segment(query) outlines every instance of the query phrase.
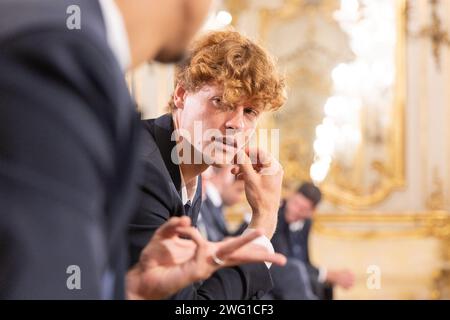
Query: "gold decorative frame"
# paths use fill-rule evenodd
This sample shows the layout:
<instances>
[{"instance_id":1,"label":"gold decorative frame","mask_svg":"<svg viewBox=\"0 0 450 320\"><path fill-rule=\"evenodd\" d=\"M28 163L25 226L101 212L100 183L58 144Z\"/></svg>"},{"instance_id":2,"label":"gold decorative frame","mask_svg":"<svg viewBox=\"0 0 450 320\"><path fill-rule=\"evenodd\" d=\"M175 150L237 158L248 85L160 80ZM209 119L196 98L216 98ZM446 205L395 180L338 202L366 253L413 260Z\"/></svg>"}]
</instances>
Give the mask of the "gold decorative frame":
<instances>
[{"instance_id":1,"label":"gold decorative frame","mask_svg":"<svg viewBox=\"0 0 450 320\"><path fill-rule=\"evenodd\" d=\"M313 227L314 232L323 236L335 238L340 240L365 241L372 241L402 239L421 239L432 238L440 240L440 251L441 267L439 267L433 272L430 299L449 299L450 295L450 212L443 210L436 210L425 212L389 212L365 214L348 214L344 215L340 214L319 214L315 216ZM351 228L354 225L365 228L360 228L356 230Z\"/></svg>"},{"instance_id":2,"label":"gold decorative frame","mask_svg":"<svg viewBox=\"0 0 450 320\"><path fill-rule=\"evenodd\" d=\"M380 182L374 191L363 194L354 189L325 181L320 186L326 199L334 204L353 209L366 209L383 201L393 192L405 187L405 123L406 83L406 52L407 20L408 16L407 9L407 0L395 0L396 4L397 30L396 69L396 75L394 91L395 93L391 117L393 119L390 128L388 144L389 161L386 165L379 163L373 163L373 168L379 172ZM280 8L275 10L269 9L262 9L258 12L260 21L259 33L260 39L263 44L267 41L267 35L271 25L276 20L288 20L293 18L299 7L303 6L306 15L308 11L318 9L304 0L285 0ZM286 177L291 177L296 180L310 180L309 168L300 168L289 163L283 163ZM239 19L240 13L248 7L246 1L226 0L227 7L233 15ZM271 119L264 119L263 123L270 126ZM325 2L323 6L331 5L331 2Z\"/></svg>"},{"instance_id":3,"label":"gold decorative frame","mask_svg":"<svg viewBox=\"0 0 450 320\"><path fill-rule=\"evenodd\" d=\"M318 233L322 235L334 237L341 239L348 239L355 240L360 239L367 240L372 239L403 238L419 238L434 237L446 241L450 241L450 213L446 211L430 211L428 212L407 212L403 213L395 212L391 212L364 214L318 214L314 217L313 229ZM366 227L357 231L349 229L349 225L367 226ZM393 230L386 230L386 227L394 227Z\"/></svg>"}]
</instances>

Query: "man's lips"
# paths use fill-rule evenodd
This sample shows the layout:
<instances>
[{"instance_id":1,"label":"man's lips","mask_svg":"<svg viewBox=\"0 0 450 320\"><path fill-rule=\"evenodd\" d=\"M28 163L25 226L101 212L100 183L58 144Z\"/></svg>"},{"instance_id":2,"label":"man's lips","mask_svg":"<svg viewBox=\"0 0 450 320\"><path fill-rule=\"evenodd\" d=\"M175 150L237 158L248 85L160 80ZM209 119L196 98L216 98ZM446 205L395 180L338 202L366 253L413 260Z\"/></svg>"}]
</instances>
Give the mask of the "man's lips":
<instances>
[{"instance_id":1,"label":"man's lips","mask_svg":"<svg viewBox=\"0 0 450 320\"><path fill-rule=\"evenodd\" d=\"M218 141L214 141L216 142L212 142L215 144L215 148L217 148L228 152L233 151L237 151L238 147L233 144Z\"/></svg>"},{"instance_id":2,"label":"man's lips","mask_svg":"<svg viewBox=\"0 0 450 320\"><path fill-rule=\"evenodd\" d=\"M238 149L239 145L244 145L245 143L244 139L242 137L241 139L234 137L216 137L215 140L216 141L222 142L224 144ZM238 143L241 142L243 143Z\"/></svg>"},{"instance_id":3,"label":"man's lips","mask_svg":"<svg viewBox=\"0 0 450 320\"><path fill-rule=\"evenodd\" d=\"M233 138L225 137L220 137L214 136L216 137L212 137L211 141L215 143L222 143L226 145L234 146L235 144L235 140Z\"/></svg>"}]
</instances>

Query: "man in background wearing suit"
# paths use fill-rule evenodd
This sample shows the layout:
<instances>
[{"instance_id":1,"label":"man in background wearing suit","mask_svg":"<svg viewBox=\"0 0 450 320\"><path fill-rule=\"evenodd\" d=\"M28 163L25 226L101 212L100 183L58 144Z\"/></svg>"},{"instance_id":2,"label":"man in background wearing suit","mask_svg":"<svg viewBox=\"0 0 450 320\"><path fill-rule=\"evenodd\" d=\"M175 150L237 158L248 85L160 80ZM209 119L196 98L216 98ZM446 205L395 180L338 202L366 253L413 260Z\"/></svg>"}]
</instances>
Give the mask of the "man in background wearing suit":
<instances>
[{"instance_id":1,"label":"man in background wearing suit","mask_svg":"<svg viewBox=\"0 0 450 320\"><path fill-rule=\"evenodd\" d=\"M272 241L275 251L285 254L288 259L286 265L282 267L274 266L271 270L274 281L274 288L270 294L270 298L281 299L302 299L306 300L323 299L332 299L332 287L336 285L346 289L352 287L354 280L353 274L347 270L327 270L324 268L318 268L313 265L310 260L308 245L308 241L311 228L311 219L315 209L320 202L322 196L320 191L316 186L311 183L305 183L300 186L298 190L285 201L283 203L279 210L279 216L277 229Z\"/></svg>"},{"instance_id":2,"label":"man in background wearing suit","mask_svg":"<svg viewBox=\"0 0 450 320\"><path fill-rule=\"evenodd\" d=\"M137 202L137 182L140 174L138 157L142 133L139 117L124 80L124 71L153 59L163 62L178 61L183 55L185 46L201 25L209 7L209 0L57 0L2 0L0 7L0 299L27 299L42 298L75 299L124 298L127 267L126 229ZM189 220L176 218L163 225L156 233L152 242L144 244L143 256L138 265L128 272L127 296L133 298L154 298L163 297L215 271L202 248L208 245L194 233ZM226 257L255 237L257 233L228 243ZM191 250L167 250L167 243L182 243ZM162 271L166 276L162 282L153 281ZM191 237L193 241L181 240L180 235ZM79 280L70 283L72 276L78 276ZM259 256L260 262L272 257Z\"/></svg>"},{"instance_id":3,"label":"man in background wearing suit","mask_svg":"<svg viewBox=\"0 0 450 320\"><path fill-rule=\"evenodd\" d=\"M247 155L244 149L255 129L261 112L278 109L285 101L283 81L278 74L272 60L263 49L237 32L223 31L210 33L201 37L190 46L187 57L177 67L175 75L176 86L169 107L171 112L159 118L144 121L146 132L145 141L146 147L142 155L145 168L141 189L142 197L139 211L130 228L131 263L138 261L142 248L154 234L155 230L172 216L189 216L196 225L201 203L201 174L211 165L218 166L229 165L236 156L240 160L232 173L245 181L245 193L254 213L248 229L261 229L265 235L257 239L262 245L255 244L254 251L248 249L235 257L238 261L259 251L274 252L269 240L275 229L280 196L283 171L280 164L273 157L258 150L249 150ZM178 299L259 299L272 287L268 263L253 263L239 267L222 269L203 282L192 285L177 293L173 298ZM221 255L215 254L228 240L210 243L211 261L219 265L225 265ZM264 160L253 165L248 155L255 159ZM282 264L284 260L278 260L273 261Z\"/></svg>"},{"instance_id":4,"label":"man in background wearing suit","mask_svg":"<svg viewBox=\"0 0 450 320\"><path fill-rule=\"evenodd\" d=\"M224 208L232 206L243 201L244 199L245 186L243 180L236 180L234 175L230 172L231 167L216 168L211 166L206 172L202 174L202 185L205 189L205 193L200 212L198 227L207 237L211 241L220 241L227 237L239 235L243 233L248 226L251 217L245 216L245 221L233 232L229 231L224 215Z\"/></svg>"}]
</instances>

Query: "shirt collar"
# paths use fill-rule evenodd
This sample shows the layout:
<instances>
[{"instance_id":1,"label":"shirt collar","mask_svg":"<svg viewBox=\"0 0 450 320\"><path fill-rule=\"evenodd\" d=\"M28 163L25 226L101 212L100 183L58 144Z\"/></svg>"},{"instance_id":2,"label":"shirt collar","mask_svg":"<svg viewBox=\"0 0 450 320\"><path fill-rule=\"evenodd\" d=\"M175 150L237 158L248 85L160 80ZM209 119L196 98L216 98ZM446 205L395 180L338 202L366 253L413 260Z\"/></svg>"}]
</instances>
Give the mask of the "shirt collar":
<instances>
[{"instance_id":1,"label":"shirt collar","mask_svg":"<svg viewBox=\"0 0 450 320\"><path fill-rule=\"evenodd\" d=\"M211 201L215 207L221 207L223 202L219 191L218 190L212 183L209 183L206 187L206 193L208 197Z\"/></svg>"},{"instance_id":2,"label":"shirt collar","mask_svg":"<svg viewBox=\"0 0 450 320\"><path fill-rule=\"evenodd\" d=\"M186 205L189 200L192 205L193 201L193 200L197 191L198 185L198 177L192 180L194 181L188 185L186 185L182 174L181 167L179 167L181 180L181 189L182 201L183 205ZM188 195L189 194L188 190L191 191L191 195L190 199Z\"/></svg>"},{"instance_id":3,"label":"shirt collar","mask_svg":"<svg viewBox=\"0 0 450 320\"><path fill-rule=\"evenodd\" d=\"M131 63L131 56L128 36L123 17L119 9L116 4L114 0L99 0L100 5L104 19L106 30L108 43L111 49L119 63L120 66L124 72L130 67Z\"/></svg>"},{"instance_id":4,"label":"shirt collar","mask_svg":"<svg viewBox=\"0 0 450 320\"><path fill-rule=\"evenodd\" d=\"M304 220L300 220L289 224L289 228L291 232L295 232L303 229L305 223Z\"/></svg>"},{"instance_id":5,"label":"shirt collar","mask_svg":"<svg viewBox=\"0 0 450 320\"><path fill-rule=\"evenodd\" d=\"M181 168L180 164L178 167L181 183L181 196L183 205L185 205L189 202L192 204L195 196L197 192L198 184L198 179L201 177L196 177L191 183L187 184L185 182ZM176 129L176 127L172 116L173 125L175 136L175 141L178 141L179 137L179 133ZM178 148L181 146L177 143L174 147ZM189 197L189 193L191 193L191 197Z\"/></svg>"}]
</instances>

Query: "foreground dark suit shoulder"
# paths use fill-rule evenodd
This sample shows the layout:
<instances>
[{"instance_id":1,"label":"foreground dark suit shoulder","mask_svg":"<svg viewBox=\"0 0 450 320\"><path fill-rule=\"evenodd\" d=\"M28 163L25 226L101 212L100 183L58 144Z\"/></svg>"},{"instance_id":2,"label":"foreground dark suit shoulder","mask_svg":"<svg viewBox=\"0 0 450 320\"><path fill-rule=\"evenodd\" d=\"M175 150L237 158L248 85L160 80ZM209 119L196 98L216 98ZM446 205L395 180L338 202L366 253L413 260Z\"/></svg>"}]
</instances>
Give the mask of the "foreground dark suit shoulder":
<instances>
[{"instance_id":1,"label":"foreground dark suit shoulder","mask_svg":"<svg viewBox=\"0 0 450 320\"><path fill-rule=\"evenodd\" d=\"M199 179L199 185L190 210L186 213L181 198L181 182L179 166L173 163L171 157L172 151L175 146L175 142L171 140L173 129L172 115L168 114L156 119L144 121L146 132L142 157L145 172L140 187L142 195L138 212L130 227L130 242L131 264L137 263L141 251L152 237L157 228L173 216L189 215L195 225L201 205L201 184ZM261 298L272 286L270 275L266 266L262 264L251 264L240 267L224 269L216 272L213 276L202 283L197 283L184 289L171 298L176 299L244 299Z\"/></svg>"},{"instance_id":2,"label":"foreground dark suit shoulder","mask_svg":"<svg viewBox=\"0 0 450 320\"><path fill-rule=\"evenodd\" d=\"M140 123L127 89L123 74L106 41L106 32L99 3L93 0L63 0L57 1L5 0L0 2L0 242L0 298L93 298L110 297L115 285L116 298L122 298L125 267L124 236L135 201L135 180L137 173L137 147ZM78 5L82 11L81 30L69 30L66 25L66 9L71 5ZM78 265L81 271L81 290L69 290L66 281L69 276L66 272L69 265ZM110 275L110 290L105 289L104 277Z\"/></svg>"}]
</instances>

